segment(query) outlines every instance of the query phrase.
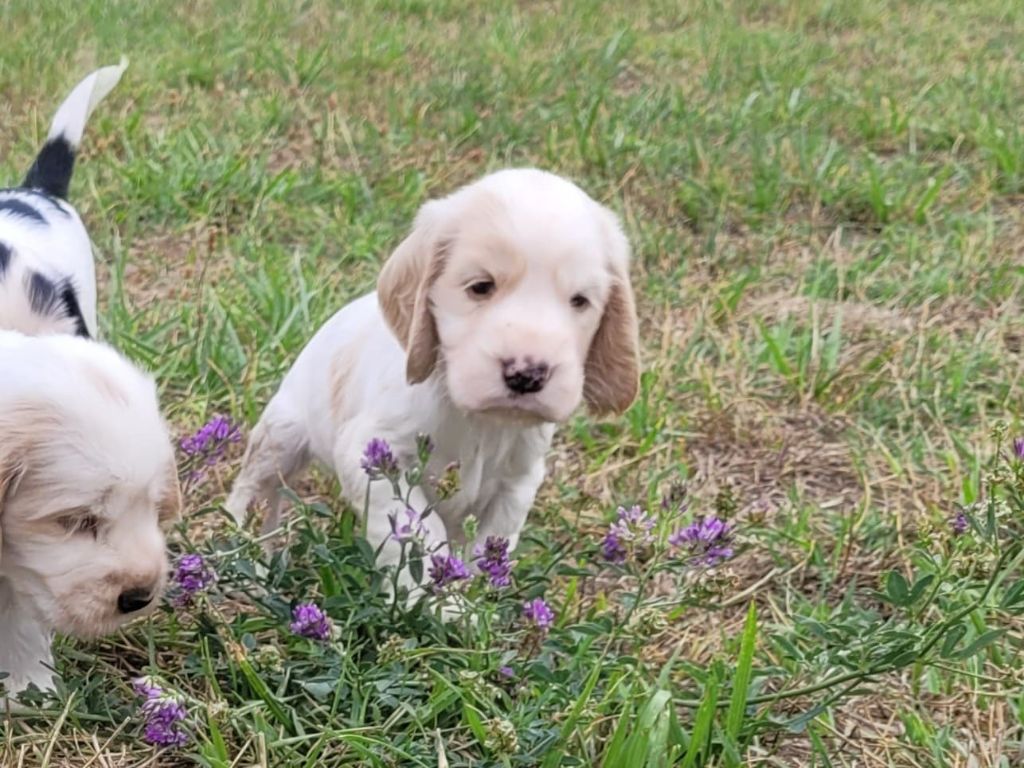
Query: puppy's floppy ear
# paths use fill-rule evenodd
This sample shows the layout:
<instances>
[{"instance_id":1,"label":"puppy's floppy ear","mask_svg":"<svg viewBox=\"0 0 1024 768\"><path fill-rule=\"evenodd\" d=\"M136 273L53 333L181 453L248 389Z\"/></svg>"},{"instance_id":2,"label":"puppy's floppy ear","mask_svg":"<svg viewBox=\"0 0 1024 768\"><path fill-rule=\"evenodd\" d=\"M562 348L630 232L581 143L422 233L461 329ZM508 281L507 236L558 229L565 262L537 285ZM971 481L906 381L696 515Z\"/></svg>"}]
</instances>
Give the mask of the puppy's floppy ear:
<instances>
[{"instance_id":1,"label":"puppy's floppy ear","mask_svg":"<svg viewBox=\"0 0 1024 768\"><path fill-rule=\"evenodd\" d=\"M585 366L584 396L590 410L596 414L614 413L621 414L632 404L638 392L640 370L638 328L634 298L628 271L629 245L616 217L605 208L598 206L604 235L606 263L613 279L600 324L591 344Z\"/></svg>"},{"instance_id":2,"label":"puppy's floppy ear","mask_svg":"<svg viewBox=\"0 0 1024 768\"><path fill-rule=\"evenodd\" d=\"M397 248L384 265L377 284L378 300L383 314L390 328L407 352L407 381L412 384L422 382L430 375L437 363L439 340L435 322L429 304L429 289L443 271L445 250L448 244L442 237L443 213L450 202L443 200L429 202L422 206L415 219L412 230Z\"/></svg>"},{"instance_id":3,"label":"puppy's floppy ear","mask_svg":"<svg viewBox=\"0 0 1024 768\"><path fill-rule=\"evenodd\" d=\"M13 455L8 446L2 446L0 450L0 560L2 560L4 519L4 508L9 496L19 480L24 470L23 466Z\"/></svg>"},{"instance_id":4,"label":"puppy's floppy ear","mask_svg":"<svg viewBox=\"0 0 1024 768\"><path fill-rule=\"evenodd\" d=\"M166 483L164 492L157 504L158 522L162 525L170 525L180 520L182 516L182 498L179 477L175 466L172 461L168 466Z\"/></svg>"}]
</instances>

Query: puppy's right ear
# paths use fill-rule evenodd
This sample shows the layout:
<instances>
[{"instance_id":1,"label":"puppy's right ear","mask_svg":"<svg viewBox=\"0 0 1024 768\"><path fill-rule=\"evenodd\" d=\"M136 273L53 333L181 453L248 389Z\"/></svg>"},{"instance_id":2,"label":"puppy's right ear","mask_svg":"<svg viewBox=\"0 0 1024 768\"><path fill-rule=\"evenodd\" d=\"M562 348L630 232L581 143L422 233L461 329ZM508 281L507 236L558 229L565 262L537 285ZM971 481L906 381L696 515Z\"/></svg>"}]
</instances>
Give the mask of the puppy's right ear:
<instances>
[{"instance_id":1,"label":"puppy's right ear","mask_svg":"<svg viewBox=\"0 0 1024 768\"><path fill-rule=\"evenodd\" d=\"M437 200L424 204L416 216L412 230L385 263L377 283L378 301L388 325L407 352L407 381L412 384L424 381L437 365L439 339L429 300L429 290L444 269L444 256L447 244L442 232L448 200Z\"/></svg>"}]
</instances>

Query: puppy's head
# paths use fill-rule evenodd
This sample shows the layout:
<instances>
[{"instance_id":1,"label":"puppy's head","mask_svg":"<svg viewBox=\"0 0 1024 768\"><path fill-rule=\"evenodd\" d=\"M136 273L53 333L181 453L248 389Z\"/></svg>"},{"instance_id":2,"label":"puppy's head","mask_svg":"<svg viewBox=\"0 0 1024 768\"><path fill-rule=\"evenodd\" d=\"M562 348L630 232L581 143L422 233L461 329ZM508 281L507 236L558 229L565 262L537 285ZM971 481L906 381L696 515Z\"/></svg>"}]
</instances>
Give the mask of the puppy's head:
<instances>
[{"instance_id":1,"label":"puppy's head","mask_svg":"<svg viewBox=\"0 0 1024 768\"><path fill-rule=\"evenodd\" d=\"M167 569L163 527L180 515L180 495L167 428L158 412L154 383L112 351L98 344L68 337L11 340L16 334L0 333L0 365L6 373L0 390L0 574L20 597L36 607L40 619L59 631L85 637L104 634L148 610L163 590Z\"/></svg>"},{"instance_id":2,"label":"puppy's head","mask_svg":"<svg viewBox=\"0 0 1024 768\"><path fill-rule=\"evenodd\" d=\"M535 421L563 421L584 398L594 413L623 412L637 395L639 372L637 324L628 272L629 246L615 216L567 180L532 168L496 172L448 197L425 204L417 215L412 231L383 267L377 291L385 319L407 351L407 376L411 384L425 380L439 364L444 370L450 398L462 410Z\"/></svg>"}]
</instances>

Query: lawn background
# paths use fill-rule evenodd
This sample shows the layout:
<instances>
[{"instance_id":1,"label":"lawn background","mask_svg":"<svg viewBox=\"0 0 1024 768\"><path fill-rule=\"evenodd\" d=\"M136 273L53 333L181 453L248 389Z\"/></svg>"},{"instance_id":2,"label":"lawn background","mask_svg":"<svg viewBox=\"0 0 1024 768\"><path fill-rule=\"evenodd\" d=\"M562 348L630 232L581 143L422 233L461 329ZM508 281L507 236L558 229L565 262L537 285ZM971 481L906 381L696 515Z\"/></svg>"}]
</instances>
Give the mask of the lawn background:
<instances>
[{"instance_id":1,"label":"lawn background","mask_svg":"<svg viewBox=\"0 0 1024 768\"><path fill-rule=\"evenodd\" d=\"M944 525L957 501L977 498L982 457L997 419L1016 425L1022 410L1024 239L1024 4L1010 0L971 1L523 2L58 2L10 0L0 7L5 39L0 60L0 171L12 182L26 171L60 99L87 71L129 55L126 77L92 117L71 191L100 254L101 327L107 339L156 374L168 417L181 435L222 411L251 425L305 340L338 306L371 288L382 260L402 236L420 203L500 166L537 165L568 176L621 215L633 245L646 371L641 399L626 417L599 425L581 415L563 429L531 525L557 539L597 530L618 502L654 502L665 483L687 477L694 499L712 500L728 487L757 544L732 564L727 604L689 610L651 641L650 658L706 661L734 646L750 596L756 597L761 623L784 635L801 615L825 619L850 591L874 588L890 568L910 572L908 549L920 531ZM908 765L1001 765L1020 733L1017 643L1009 643L993 675L988 656L975 659L963 673L892 674L822 715L811 728L757 745L746 759L760 764ZM67 722L18 721L5 725L0 765L105 764L134 764L150 754L129 732L103 722L95 739ZM161 630L148 625L101 644L65 643L78 665L98 648L144 648ZM233 471L229 463L188 499L194 510L220 501ZM307 498L333 499L328 478L300 488ZM223 524L207 513L193 519L193 539ZM262 759L250 750L239 765Z\"/></svg>"}]
</instances>

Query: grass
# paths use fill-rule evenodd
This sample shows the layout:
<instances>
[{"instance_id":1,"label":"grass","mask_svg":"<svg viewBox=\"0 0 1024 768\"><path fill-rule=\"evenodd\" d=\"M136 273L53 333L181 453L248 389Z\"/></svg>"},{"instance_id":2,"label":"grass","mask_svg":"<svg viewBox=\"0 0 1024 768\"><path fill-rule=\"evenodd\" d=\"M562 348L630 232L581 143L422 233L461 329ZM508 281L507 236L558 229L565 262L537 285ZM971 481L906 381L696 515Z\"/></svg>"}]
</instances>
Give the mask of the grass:
<instances>
[{"instance_id":1,"label":"grass","mask_svg":"<svg viewBox=\"0 0 1024 768\"><path fill-rule=\"evenodd\" d=\"M451 627L389 607L328 477L302 485L288 551L257 576L251 546L218 515L238 451L188 494L188 522L172 541L175 550L219 551L220 584L195 611L164 611L101 642L58 641L58 663L66 688L37 715L0 722L0 765L790 765L1004 766L1021 760L1019 565L1012 540L1023 510L1006 470L993 471L996 424L1022 433L1024 179L1023 6L1011 0L919 3L908 0L528 3L383 0L350 3L199 0L181 3L11 1L0 9L7 35L0 65L1 177L14 181L27 168L59 99L89 68L130 56L127 76L92 118L72 192L98 246L104 335L158 377L167 415L183 436L220 411L251 425L304 341L340 305L365 291L422 202L501 165L536 164L569 176L622 215L634 247L646 367L641 400L621 419L598 424L581 415L564 427L508 593L496 598L473 593L482 622ZM692 513L726 512L739 527L739 552L727 567L703 575L656 558L617 569L595 564L600 538L618 503L656 506L673 483L686 481ZM191 702L196 738L186 750L157 753L143 742L130 677L152 671ZM289 601L322 599L341 633L329 650L287 634ZM529 647L517 616L520 602L543 592L557 611L547 642ZM948 534L954 505L1002 497L1010 507L972 507L976 527L958 540ZM494 676L504 662L517 669L513 686Z\"/></svg>"}]
</instances>

